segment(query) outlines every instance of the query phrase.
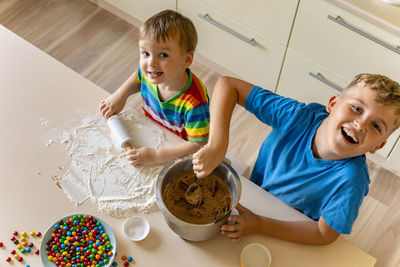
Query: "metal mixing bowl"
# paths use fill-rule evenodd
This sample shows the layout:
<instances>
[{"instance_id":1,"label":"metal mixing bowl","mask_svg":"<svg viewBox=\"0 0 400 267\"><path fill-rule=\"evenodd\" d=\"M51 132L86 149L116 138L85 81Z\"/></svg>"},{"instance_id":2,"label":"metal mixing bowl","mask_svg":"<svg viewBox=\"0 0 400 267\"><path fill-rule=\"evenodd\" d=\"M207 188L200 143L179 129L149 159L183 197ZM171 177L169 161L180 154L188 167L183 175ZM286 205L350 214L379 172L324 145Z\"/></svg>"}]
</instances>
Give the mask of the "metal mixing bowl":
<instances>
[{"instance_id":1,"label":"metal mixing bowl","mask_svg":"<svg viewBox=\"0 0 400 267\"><path fill-rule=\"evenodd\" d=\"M159 175L156 184L156 197L157 203L163 214L168 225L177 235L186 240L195 241L201 241L209 239L215 236L220 230L220 226L225 222L231 211L238 204L241 194L241 184L239 176L233 168L227 162L223 162L211 173L223 179L229 186L232 194L232 205L227 213L222 217L209 224L194 224L186 222L176 217L168 210L163 201L162 195L166 187L166 185L181 174L193 171L192 159L184 159L172 163L164 167L164 168Z\"/></svg>"}]
</instances>

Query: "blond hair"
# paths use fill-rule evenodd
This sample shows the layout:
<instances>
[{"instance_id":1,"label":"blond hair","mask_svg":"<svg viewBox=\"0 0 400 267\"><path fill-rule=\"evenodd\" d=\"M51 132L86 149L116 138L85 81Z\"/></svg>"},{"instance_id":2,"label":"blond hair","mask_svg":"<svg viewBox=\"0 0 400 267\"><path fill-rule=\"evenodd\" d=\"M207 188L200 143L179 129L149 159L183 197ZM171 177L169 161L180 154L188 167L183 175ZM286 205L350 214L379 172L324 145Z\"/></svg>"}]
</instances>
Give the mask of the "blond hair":
<instances>
[{"instance_id":1,"label":"blond hair","mask_svg":"<svg viewBox=\"0 0 400 267\"><path fill-rule=\"evenodd\" d=\"M361 73L355 76L348 86L344 89L343 94L350 90L356 86L360 88L368 88L375 92L376 95L375 100L378 103L385 106L392 106L396 107L397 115L400 115L400 87L399 83L391 79L386 76L378 74ZM393 130L397 129L400 125L400 119L398 118L396 122L395 126Z\"/></svg>"},{"instance_id":2,"label":"blond hair","mask_svg":"<svg viewBox=\"0 0 400 267\"><path fill-rule=\"evenodd\" d=\"M154 38L158 41L162 40L165 42L168 38L178 37L180 46L184 52L194 52L197 44L197 33L195 28L191 20L177 12L172 10L164 10L154 15L145 21L141 26L139 30L139 39L150 38Z\"/></svg>"}]
</instances>

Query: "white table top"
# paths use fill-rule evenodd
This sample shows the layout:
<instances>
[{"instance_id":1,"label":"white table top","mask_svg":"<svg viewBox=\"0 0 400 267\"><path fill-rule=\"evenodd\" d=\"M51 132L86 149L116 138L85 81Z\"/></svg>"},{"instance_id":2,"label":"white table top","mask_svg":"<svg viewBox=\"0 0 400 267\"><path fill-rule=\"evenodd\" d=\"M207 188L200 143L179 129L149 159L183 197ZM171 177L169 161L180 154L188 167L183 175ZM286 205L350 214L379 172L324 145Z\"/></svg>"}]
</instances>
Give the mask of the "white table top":
<instances>
[{"instance_id":1,"label":"white table top","mask_svg":"<svg viewBox=\"0 0 400 267\"><path fill-rule=\"evenodd\" d=\"M248 235L237 245L221 235L205 242L188 242L181 239L168 228L160 211L150 214L144 214L151 226L150 234L144 241L133 242L124 238L122 231L123 219L118 219L99 213L95 205L88 201L77 207L69 201L63 191L58 189L51 177L51 173L66 156L65 152L54 149L46 149L43 145L43 138L48 130L40 125L40 118L44 117L61 125L70 116L78 111L96 114L99 101L108 95L108 93L76 73L0 25L0 119L2 123L0 145L1 149L0 158L1 173L0 184L0 201L2 208L2 220L0 220L0 239L5 245L0 251L0 266L7 266L6 257L12 257L10 251L16 247L10 239L14 230L21 232L39 231L43 233L54 222L65 215L81 213L91 214L104 220L112 229L117 239L118 262L121 267L120 255L133 256L136 266L239 266L239 252L247 243L256 242L264 244L272 252L272 266L373 266L376 259L341 238L331 245L318 247L297 244L260 235ZM293 209L246 179L242 178L242 194L241 203L255 212L264 215L286 220L309 220L306 216ZM39 256L19 253L25 258L23 263L32 266L40 266ZM38 238L30 238L38 248ZM12 258L15 265L21 264Z\"/></svg>"}]
</instances>

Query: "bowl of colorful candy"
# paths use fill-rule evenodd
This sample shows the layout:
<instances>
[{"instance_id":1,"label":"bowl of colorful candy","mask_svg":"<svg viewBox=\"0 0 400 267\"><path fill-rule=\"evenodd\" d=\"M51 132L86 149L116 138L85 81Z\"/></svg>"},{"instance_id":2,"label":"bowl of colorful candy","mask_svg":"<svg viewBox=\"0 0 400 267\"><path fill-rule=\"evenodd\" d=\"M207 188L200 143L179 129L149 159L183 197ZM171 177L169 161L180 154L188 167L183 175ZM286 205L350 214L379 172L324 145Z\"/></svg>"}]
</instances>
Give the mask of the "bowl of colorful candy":
<instances>
[{"instance_id":1,"label":"bowl of colorful candy","mask_svg":"<svg viewBox=\"0 0 400 267\"><path fill-rule=\"evenodd\" d=\"M73 267L88 266L104 267L111 266L116 252L116 239L110 227L103 221L95 216L82 214L77 214L64 217L58 220L49 227L43 237L40 248L40 256L42 264L46 267L61 266L69 266Z\"/></svg>"}]
</instances>

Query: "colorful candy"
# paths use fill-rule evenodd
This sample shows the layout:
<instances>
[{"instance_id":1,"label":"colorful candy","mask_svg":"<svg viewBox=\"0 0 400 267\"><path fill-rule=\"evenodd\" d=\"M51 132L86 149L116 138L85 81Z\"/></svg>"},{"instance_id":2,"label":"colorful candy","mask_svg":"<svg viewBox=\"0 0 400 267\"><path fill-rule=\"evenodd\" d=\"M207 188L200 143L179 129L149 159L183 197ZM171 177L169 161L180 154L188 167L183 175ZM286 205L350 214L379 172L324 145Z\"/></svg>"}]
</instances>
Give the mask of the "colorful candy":
<instances>
[{"instance_id":1,"label":"colorful candy","mask_svg":"<svg viewBox=\"0 0 400 267\"><path fill-rule=\"evenodd\" d=\"M124 266L126 267L129 266L129 262L124 262Z\"/></svg>"},{"instance_id":2,"label":"colorful candy","mask_svg":"<svg viewBox=\"0 0 400 267\"><path fill-rule=\"evenodd\" d=\"M91 216L83 215L76 215L64 221L62 220L55 224L50 238L46 243L46 253L48 260L53 262L57 266L102 266L109 263L109 259L112 255L113 257L112 246L109 238L100 222ZM35 235L39 236L39 232Z\"/></svg>"},{"instance_id":3,"label":"colorful candy","mask_svg":"<svg viewBox=\"0 0 400 267\"><path fill-rule=\"evenodd\" d=\"M3 242L0 242L0 247L3 247L4 243L3 245Z\"/></svg>"},{"instance_id":4,"label":"colorful candy","mask_svg":"<svg viewBox=\"0 0 400 267\"><path fill-rule=\"evenodd\" d=\"M14 236L18 236L18 231L14 231L13 234Z\"/></svg>"},{"instance_id":5,"label":"colorful candy","mask_svg":"<svg viewBox=\"0 0 400 267\"><path fill-rule=\"evenodd\" d=\"M12 261L11 260L11 258L9 257L5 260L8 262Z\"/></svg>"}]
</instances>

